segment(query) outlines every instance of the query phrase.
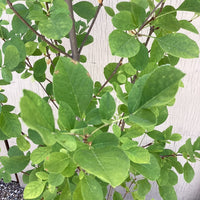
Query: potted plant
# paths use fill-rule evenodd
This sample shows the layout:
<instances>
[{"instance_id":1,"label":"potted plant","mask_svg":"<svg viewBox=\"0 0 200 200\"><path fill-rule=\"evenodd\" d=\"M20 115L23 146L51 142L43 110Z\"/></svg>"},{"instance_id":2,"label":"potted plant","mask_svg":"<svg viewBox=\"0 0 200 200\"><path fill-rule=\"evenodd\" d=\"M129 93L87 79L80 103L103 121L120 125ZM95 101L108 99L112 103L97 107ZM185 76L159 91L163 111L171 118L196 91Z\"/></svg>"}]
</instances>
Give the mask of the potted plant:
<instances>
[{"instance_id":1,"label":"potted plant","mask_svg":"<svg viewBox=\"0 0 200 200\"><path fill-rule=\"evenodd\" d=\"M71 0L26 0L23 5L20 1L0 0L0 13L5 12L12 17L11 21L0 20L0 36L3 43L0 53L1 78L0 85L7 85L11 83L13 71L19 73L23 79L33 76L47 95L42 97L32 91L24 90L20 103L20 114L14 114L12 105L6 104L7 99L2 88L0 92L0 139L8 143L9 138L16 138L16 145L9 148L8 155L0 157L1 168L0 176L6 182L11 181L11 174L23 172L23 180L26 185L24 192L24 199L65 200L100 200L107 199L120 200L125 199L130 192L134 200L143 200L151 189L150 181L156 182L158 186L160 195L164 200L176 200L177 196L174 187L178 181L178 174L183 174L185 181L190 183L194 176L194 171L191 165L200 155L200 137L192 144L190 138L176 152L168 147L167 144L181 139L181 135L173 132L171 126L164 130L157 130L157 126L165 122L168 116L168 106L173 106L178 88L182 86L181 81L185 74L175 67L180 58L195 58L199 56L199 49L196 43L186 35L179 32L182 28L198 34L197 29L190 23L200 14L200 2L196 0L184 0L178 8L166 4L165 0L135 0L118 2L116 12L110 7L103 5L103 0L97 2L81 1L75 3ZM93 38L90 34L100 11L106 11L111 18L114 29L108 37L110 49L112 54L119 57L119 63L108 63L103 70L106 80L103 84L92 79L85 68L87 61L86 57L81 54L83 47L93 42ZM177 20L177 12L187 11L195 13L191 19ZM144 136L149 137L151 142L147 144L142 144L140 139ZM21 126L21 119L27 126L29 131L23 132ZM126 189L122 195L115 189L118 185ZM70 48L65 47L64 39L70 41ZM179 163L178 156L185 158L185 163ZM52 108L58 115L57 119L53 116ZM28 164L32 164L29 170L24 170ZM121 102L116 103L114 96ZM9 31L7 25L12 25ZM79 18L74 17L74 12ZM34 149L30 148L34 143Z\"/></svg>"}]
</instances>

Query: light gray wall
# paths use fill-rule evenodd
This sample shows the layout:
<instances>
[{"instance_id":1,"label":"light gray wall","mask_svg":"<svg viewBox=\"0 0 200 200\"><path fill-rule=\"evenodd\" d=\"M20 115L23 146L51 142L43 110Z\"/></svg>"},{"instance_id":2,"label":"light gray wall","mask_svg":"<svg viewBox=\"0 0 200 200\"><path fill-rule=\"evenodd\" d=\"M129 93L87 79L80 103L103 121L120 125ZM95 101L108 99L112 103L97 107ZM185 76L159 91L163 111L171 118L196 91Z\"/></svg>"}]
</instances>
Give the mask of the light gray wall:
<instances>
[{"instance_id":1,"label":"light gray wall","mask_svg":"<svg viewBox=\"0 0 200 200\"><path fill-rule=\"evenodd\" d=\"M170 125L173 125L173 132L182 134L183 138L182 141L186 141L190 136L193 142L200 134L200 69L200 59L185 60L183 59L179 62L178 67L187 74L184 78L184 88L179 90L175 105L169 109L169 116L167 122L159 128L162 130ZM94 80L97 80L103 83L105 80L103 74L103 69L108 62L119 61L119 57L113 57L108 46L108 35L114 29L111 23L111 19L105 12L103 8L92 31L95 42L83 50L83 54L87 55L88 61L85 66ZM42 95L45 95L37 82L30 78L25 81L21 81L18 75L16 73L12 83L12 84L5 88L9 98L9 103L16 106L15 112L19 113L19 100L22 95L22 89L26 88L37 92ZM196 173L193 181L189 184L185 183L182 174L179 178L179 182L176 189L179 200L200 200L200 162L192 164ZM152 190L147 197L147 200L154 198L155 200L159 200L160 198L158 194L156 184L152 184ZM188 32L184 32L199 44L200 39L200 35L196 35ZM120 0L105 0L104 4L113 7ZM183 0L169 1L166 2L177 7ZM176 151L183 142L179 142L169 145ZM191 13L185 13L178 16L182 19L187 19L187 17L191 17ZM0 141L0 146L2 150L1 155L5 155L6 153L4 145L2 141ZM200 32L200 21L198 18L194 23ZM9 141L11 145L15 143L14 139ZM26 129L24 125L23 127L24 131ZM144 144L146 142L144 138Z\"/></svg>"}]
</instances>

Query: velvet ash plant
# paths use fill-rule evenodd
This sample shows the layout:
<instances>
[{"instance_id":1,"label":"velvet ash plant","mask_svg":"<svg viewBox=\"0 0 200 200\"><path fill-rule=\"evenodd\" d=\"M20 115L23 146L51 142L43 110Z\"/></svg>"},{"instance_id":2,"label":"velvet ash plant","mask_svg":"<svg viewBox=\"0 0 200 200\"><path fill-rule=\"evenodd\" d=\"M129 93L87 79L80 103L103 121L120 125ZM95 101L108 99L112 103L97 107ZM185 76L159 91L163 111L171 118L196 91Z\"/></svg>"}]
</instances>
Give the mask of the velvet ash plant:
<instances>
[{"instance_id":1,"label":"velvet ash plant","mask_svg":"<svg viewBox=\"0 0 200 200\"><path fill-rule=\"evenodd\" d=\"M200 157L200 137L192 144L190 137L177 152L167 147L169 143L181 140L181 134L173 133L172 125L165 130L158 130L157 126L165 122L168 116L168 107L173 106L178 89L183 86L182 78L186 75L176 67L180 58L196 58L200 55L197 43L181 32L183 29L198 34L198 31L192 23L200 14L200 0L183 0L176 9L166 0L136 0L122 1L117 4L115 9L104 5L107 1L37 0L0 0L0 38L1 42L0 61L1 80L0 101L0 140L4 141L8 149L8 156L0 156L0 177L6 182L11 182L11 174L23 173L23 181L26 186L24 192L24 200L126 200L128 193L135 200L144 200L151 189L151 183L156 182L161 197L165 200L176 200L177 196L174 187L178 181L178 174L183 174L185 181L190 183L194 176L194 171L191 165ZM114 28L108 37L111 54L119 57L119 63L108 63L104 69L105 83L101 83L91 78L85 67L87 63L87 57L81 54L83 48L93 42L93 37L90 33L100 12L108 13ZM12 76L14 72L20 74L22 79L34 78L45 92L46 96L41 97L32 91L24 90L20 103L20 113L14 113L14 106L7 104L7 98L4 91L4 85L12 84ZM191 12L195 15L189 19L177 20L177 13L184 12ZM16 138L16 146L9 146L9 138ZM152 142L145 144L140 142L145 135ZM27 126L29 131L22 130L21 125L22 120ZM64 45L63 39L70 41L70 48ZM52 108L58 115L58 119L54 119ZM121 194L116 189L117 185L123 188ZM180 162L179 157L186 159L184 163ZM118 98L118 105L113 97Z\"/></svg>"}]
</instances>

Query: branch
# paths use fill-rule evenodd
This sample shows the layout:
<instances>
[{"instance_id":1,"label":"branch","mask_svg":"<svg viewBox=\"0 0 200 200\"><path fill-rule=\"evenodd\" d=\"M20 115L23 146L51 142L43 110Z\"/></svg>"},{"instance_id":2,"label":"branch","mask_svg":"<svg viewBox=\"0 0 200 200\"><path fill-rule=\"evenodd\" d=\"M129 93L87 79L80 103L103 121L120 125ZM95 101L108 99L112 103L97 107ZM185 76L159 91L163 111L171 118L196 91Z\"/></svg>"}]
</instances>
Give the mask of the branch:
<instances>
[{"instance_id":1,"label":"branch","mask_svg":"<svg viewBox=\"0 0 200 200\"><path fill-rule=\"evenodd\" d=\"M70 12L70 16L72 20L73 26L72 24L72 28L69 34L70 42L72 53L72 57L75 61L79 61L80 57L80 55L78 51L77 42L75 28L75 23L73 11L72 4L72 0L65 0L68 5L69 10Z\"/></svg>"},{"instance_id":2,"label":"branch","mask_svg":"<svg viewBox=\"0 0 200 200\"><path fill-rule=\"evenodd\" d=\"M137 34L151 21L153 20L148 21L149 19L160 5L164 3L163 2L166 0L161 0L152 11L148 16L140 27L137 33Z\"/></svg>"},{"instance_id":3,"label":"branch","mask_svg":"<svg viewBox=\"0 0 200 200\"><path fill-rule=\"evenodd\" d=\"M45 36L44 36L36 31L21 15L17 12L10 1L11 0L7 0L7 4L8 4L10 8L21 21L34 33L42 40L44 41L50 46L59 52L63 54L68 57L72 58L71 56L57 47L46 39Z\"/></svg>"},{"instance_id":4,"label":"branch","mask_svg":"<svg viewBox=\"0 0 200 200\"><path fill-rule=\"evenodd\" d=\"M124 58L122 57L114 70L110 76L102 86L99 90L98 92L100 92L107 84L112 78L116 73L118 69L122 64L122 62Z\"/></svg>"},{"instance_id":5,"label":"branch","mask_svg":"<svg viewBox=\"0 0 200 200\"><path fill-rule=\"evenodd\" d=\"M78 51L79 55L80 54L85 43L86 42L89 35L93 27L95 22L100 10L103 5L103 0L99 0L99 4L95 15L90 26L86 35Z\"/></svg>"}]
</instances>

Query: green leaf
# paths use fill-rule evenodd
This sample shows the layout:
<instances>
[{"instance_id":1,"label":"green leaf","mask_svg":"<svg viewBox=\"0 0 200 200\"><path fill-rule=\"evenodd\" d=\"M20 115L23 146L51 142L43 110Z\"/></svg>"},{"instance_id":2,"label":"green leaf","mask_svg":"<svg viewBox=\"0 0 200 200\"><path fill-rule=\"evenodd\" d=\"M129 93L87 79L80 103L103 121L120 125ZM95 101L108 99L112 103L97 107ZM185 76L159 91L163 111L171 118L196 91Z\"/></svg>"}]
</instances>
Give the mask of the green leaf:
<instances>
[{"instance_id":1,"label":"green leaf","mask_svg":"<svg viewBox=\"0 0 200 200\"><path fill-rule=\"evenodd\" d=\"M143 7L145 10L148 6L148 4L147 0L132 0L130 1L138 5L139 6Z\"/></svg>"},{"instance_id":2,"label":"green leaf","mask_svg":"<svg viewBox=\"0 0 200 200\"><path fill-rule=\"evenodd\" d=\"M72 21L70 16L69 15L69 11L66 2L58 0L54 0L53 3L53 5L50 10L50 17L44 16L39 23L38 27L40 32L47 37L53 39L58 40L62 38L67 35L70 31L72 27Z\"/></svg>"},{"instance_id":3,"label":"green leaf","mask_svg":"<svg viewBox=\"0 0 200 200\"><path fill-rule=\"evenodd\" d=\"M38 132L34 131L35 130L28 129L28 135L30 139L31 139L34 144L43 145L44 145L44 142L43 142L41 137L39 133L38 135Z\"/></svg>"},{"instance_id":4,"label":"green leaf","mask_svg":"<svg viewBox=\"0 0 200 200\"><path fill-rule=\"evenodd\" d=\"M8 152L8 156L10 157L17 156L24 156L24 153L17 147L19 146L14 146L10 147L10 148Z\"/></svg>"},{"instance_id":5,"label":"green leaf","mask_svg":"<svg viewBox=\"0 0 200 200\"><path fill-rule=\"evenodd\" d=\"M81 34L77 35L77 46L79 49L86 36L86 33ZM84 46L86 46L93 42L94 39L93 38L90 34L87 38L87 39L84 44Z\"/></svg>"},{"instance_id":6,"label":"green leaf","mask_svg":"<svg viewBox=\"0 0 200 200\"><path fill-rule=\"evenodd\" d=\"M141 71L144 70L145 67L147 66L149 58L148 55L148 50L144 44L140 43L140 49L138 53L133 57L129 58L129 61L133 67L137 70Z\"/></svg>"},{"instance_id":7,"label":"green leaf","mask_svg":"<svg viewBox=\"0 0 200 200\"><path fill-rule=\"evenodd\" d=\"M146 109L140 109L139 111L135 113L130 115L129 119L130 121L135 123L139 125L140 126L145 129L153 127L155 124L156 126L156 117L153 112L150 111L152 110Z\"/></svg>"},{"instance_id":8,"label":"green leaf","mask_svg":"<svg viewBox=\"0 0 200 200\"><path fill-rule=\"evenodd\" d=\"M82 196L81 189L81 182L79 182L76 186L76 187L73 193L73 198L71 199L76 200L84 200Z\"/></svg>"},{"instance_id":9,"label":"green leaf","mask_svg":"<svg viewBox=\"0 0 200 200\"><path fill-rule=\"evenodd\" d=\"M146 163L150 163L150 155L148 151L148 150L145 149L141 147L133 147L129 149L125 151L125 152L128 157L132 162L137 163L143 164Z\"/></svg>"},{"instance_id":10,"label":"green leaf","mask_svg":"<svg viewBox=\"0 0 200 200\"><path fill-rule=\"evenodd\" d=\"M59 127L61 130L65 130L69 131L74 128L74 124L75 124L76 117L73 110L72 109L66 102L62 102L61 100L58 111L58 123Z\"/></svg>"},{"instance_id":11,"label":"green leaf","mask_svg":"<svg viewBox=\"0 0 200 200\"><path fill-rule=\"evenodd\" d=\"M138 137L144 134L145 130L146 129L144 129L140 126L136 124L133 125L127 130L125 136L124 134L125 137L134 138Z\"/></svg>"},{"instance_id":12,"label":"green leaf","mask_svg":"<svg viewBox=\"0 0 200 200\"><path fill-rule=\"evenodd\" d=\"M113 195L113 200L123 200L123 198L121 194L119 192L115 191Z\"/></svg>"},{"instance_id":13,"label":"green leaf","mask_svg":"<svg viewBox=\"0 0 200 200\"><path fill-rule=\"evenodd\" d=\"M0 102L2 103L6 103L8 99L7 98L4 94L0 93Z\"/></svg>"},{"instance_id":14,"label":"green leaf","mask_svg":"<svg viewBox=\"0 0 200 200\"><path fill-rule=\"evenodd\" d=\"M182 136L180 134L176 133L174 134L172 134L170 138L171 141L178 141L182 139Z\"/></svg>"},{"instance_id":15,"label":"green leaf","mask_svg":"<svg viewBox=\"0 0 200 200\"><path fill-rule=\"evenodd\" d=\"M13 69L19 64L20 60L20 55L18 49L13 45L8 45L6 48L5 52L4 63L7 68L11 70Z\"/></svg>"},{"instance_id":16,"label":"green leaf","mask_svg":"<svg viewBox=\"0 0 200 200\"><path fill-rule=\"evenodd\" d=\"M10 183L12 181L10 173L4 172L5 173L0 173L0 177L3 179L4 183Z\"/></svg>"},{"instance_id":17,"label":"green leaf","mask_svg":"<svg viewBox=\"0 0 200 200\"><path fill-rule=\"evenodd\" d=\"M119 2L117 5L117 9L120 11L127 11L131 12L132 16L132 21L133 19L134 23L136 26L137 27L141 26L145 19L146 15L145 9L140 5L135 4L137 3L129 2Z\"/></svg>"},{"instance_id":18,"label":"green leaf","mask_svg":"<svg viewBox=\"0 0 200 200\"><path fill-rule=\"evenodd\" d=\"M89 176L84 176L84 177L81 181L81 195L82 193L83 200L103 200L103 194L101 186L93 177Z\"/></svg>"},{"instance_id":19,"label":"green leaf","mask_svg":"<svg viewBox=\"0 0 200 200\"><path fill-rule=\"evenodd\" d=\"M163 199L164 200L170 200L168 199L173 200L177 200L176 192L175 191L173 187L174 186L168 185L164 185L166 186L159 186L159 192L161 196Z\"/></svg>"},{"instance_id":20,"label":"green leaf","mask_svg":"<svg viewBox=\"0 0 200 200\"><path fill-rule=\"evenodd\" d=\"M200 4L199 0L184 0L182 4L178 7L178 10L187 11L195 12L200 13Z\"/></svg>"},{"instance_id":21,"label":"green leaf","mask_svg":"<svg viewBox=\"0 0 200 200\"><path fill-rule=\"evenodd\" d=\"M66 102L72 109L77 116L82 117L83 114L86 110L92 98L93 90L93 83L88 73L84 67L81 64L77 63L78 64L73 63L71 59L64 57L60 57L55 69L53 77L53 81L54 93L55 97L59 104L62 101Z\"/></svg>"},{"instance_id":22,"label":"green leaf","mask_svg":"<svg viewBox=\"0 0 200 200\"><path fill-rule=\"evenodd\" d=\"M95 108L93 109L86 114L86 121L88 124L97 125L102 124L102 119L101 121L102 117L101 116L98 108Z\"/></svg>"},{"instance_id":23,"label":"green leaf","mask_svg":"<svg viewBox=\"0 0 200 200\"><path fill-rule=\"evenodd\" d=\"M160 106L158 107L157 108L159 113L157 117L157 125L156 123L157 126L161 124L166 121L166 120L168 116L168 111L167 106Z\"/></svg>"},{"instance_id":24,"label":"green leaf","mask_svg":"<svg viewBox=\"0 0 200 200\"><path fill-rule=\"evenodd\" d=\"M128 174L129 166L129 160L123 151L121 150L117 147L111 146L113 147L107 147L90 149L81 149L75 152L74 157L75 162L77 162L80 167L81 167L87 171L87 172L96 176L105 182L106 182L110 184L114 187L115 187L121 184L126 178ZM114 168L110 166L115 166Z\"/></svg>"},{"instance_id":25,"label":"green leaf","mask_svg":"<svg viewBox=\"0 0 200 200\"><path fill-rule=\"evenodd\" d=\"M58 186L62 184L64 180L64 176L60 174L54 173L50 173L48 179L49 184L50 184L54 186Z\"/></svg>"},{"instance_id":26,"label":"green leaf","mask_svg":"<svg viewBox=\"0 0 200 200\"><path fill-rule=\"evenodd\" d=\"M112 22L115 27L120 30L131 30L137 28L137 27L134 23L133 18L131 12L127 11L121 11L112 18Z\"/></svg>"},{"instance_id":27,"label":"green leaf","mask_svg":"<svg viewBox=\"0 0 200 200\"><path fill-rule=\"evenodd\" d=\"M82 1L80 2L79 2L74 5L73 4L73 8L76 13L76 14L85 19L87 19L87 22L89 22L95 15L96 10L92 3L86 1Z\"/></svg>"},{"instance_id":28,"label":"green leaf","mask_svg":"<svg viewBox=\"0 0 200 200\"><path fill-rule=\"evenodd\" d=\"M33 150L33 152L31 154L30 158L33 164L38 164L42 162L50 153L51 152L51 148L47 147L38 147L37 149Z\"/></svg>"},{"instance_id":29,"label":"green leaf","mask_svg":"<svg viewBox=\"0 0 200 200\"><path fill-rule=\"evenodd\" d=\"M147 179L143 179L138 181L137 182L138 188L138 192L139 196L146 196L150 190L151 189L151 185L148 181Z\"/></svg>"},{"instance_id":30,"label":"green leaf","mask_svg":"<svg viewBox=\"0 0 200 200\"><path fill-rule=\"evenodd\" d=\"M59 173L63 171L68 165L69 163L69 159L67 155L67 154L60 152L54 152L52 153L48 156L46 158L44 162L44 168L49 172L55 173Z\"/></svg>"},{"instance_id":31,"label":"green leaf","mask_svg":"<svg viewBox=\"0 0 200 200\"><path fill-rule=\"evenodd\" d=\"M36 175L39 179L44 180L48 180L49 174L43 171L38 171L40 172L36 172Z\"/></svg>"},{"instance_id":32,"label":"green leaf","mask_svg":"<svg viewBox=\"0 0 200 200\"><path fill-rule=\"evenodd\" d=\"M2 67L2 51L0 49L0 67Z\"/></svg>"},{"instance_id":33,"label":"green leaf","mask_svg":"<svg viewBox=\"0 0 200 200\"><path fill-rule=\"evenodd\" d=\"M32 181L34 182L29 182L31 183L27 184L24 190L24 195L23 195L25 199L33 199L39 197L42 193L44 189L45 185L45 182L36 181Z\"/></svg>"},{"instance_id":34,"label":"green leaf","mask_svg":"<svg viewBox=\"0 0 200 200\"><path fill-rule=\"evenodd\" d=\"M46 79L45 73L47 66L46 61L45 63L45 58L43 58L38 60L34 63L33 68L34 75L33 73L33 75L36 81L37 80L39 82L44 82Z\"/></svg>"},{"instance_id":35,"label":"green leaf","mask_svg":"<svg viewBox=\"0 0 200 200\"><path fill-rule=\"evenodd\" d=\"M158 43L157 40L154 40L151 47L150 57L150 61L153 62L157 63L157 62L161 60L164 55L164 52Z\"/></svg>"},{"instance_id":36,"label":"green leaf","mask_svg":"<svg viewBox=\"0 0 200 200\"><path fill-rule=\"evenodd\" d=\"M143 87L143 89L138 89L139 82L138 85L136 80L136 84L133 87L129 95L128 102L129 109L131 113L137 110L138 109L147 107L158 106L166 105L175 95L178 89L178 85L180 80L184 75L181 71L175 68L168 65L167 65L156 68L148 77L143 78L145 77L143 76L142 78L140 87ZM142 90L142 95L141 93ZM134 103L136 102L137 104Z\"/></svg>"},{"instance_id":37,"label":"green leaf","mask_svg":"<svg viewBox=\"0 0 200 200\"><path fill-rule=\"evenodd\" d=\"M174 171L170 170L168 172L168 183L171 185L176 185L178 182L178 177L176 173Z\"/></svg>"},{"instance_id":38,"label":"green leaf","mask_svg":"<svg viewBox=\"0 0 200 200\"><path fill-rule=\"evenodd\" d=\"M24 122L32 129L38 132L46 145L52 145L56 142L55 141L53 133L55 131L53 114L51 108L48 103L36 94L30 91L26 90L24 90L24 95L21 99L20 104L21 112L21 116Z\"/></svg>"},{"instance_id":39,"label":"green leaf","mask_svg":"<svg viewBox=\"0 0 200 200\"><path fill-rule=\"evenodd\" d=\"M198 34L199 34L199 33L195 26L190 22L186 20L180 20L179 23L181 28L192 32Z\"/></svg>"},{"instance_id":40,"label":"green leaf","mask_svg":"<svg viewBox=\"0 0 200 200\"><path fill-rule=\"evenodd\" d=\"M1 69L2 78L7 82L8 82L12 81L12 74L10 70L6 67L2 68Z\"/></svg>"},{"instance_id":41,"label":"green leaf","mask_svg":"<svg viewBox=\"0 0 200 200\"><path fill-rule=\"evenodd\" d=\"M162 132L155 130L152 131L147 133L149 137L150 137L156 140L165 140L164 134Z\"/></svg>"},{"instance_id":42,"label":"green leaf","mask_svg":"<svg viewBox=\"0 0 200 200\"><path fill-rule=\"evenodd\" d=\"M22 155L24 156L17 156L7 157L1 156L0 159L1 164L2 164L8 173L12 174L20 172L28 165L30 159L29 158L29 154L25 155L27 156Z\"/></svg>"},{"instance_id":43,"label":"green leaf","mask_svg":"<svg viewBox=\"0 0 200 200\"><path fill-rule=\"evenodd\" d=\"M56 137L56 141L66 149L69 151L75 151L77 147L77 144L75 139L74 136L69 135L65 134L57 134Z\"/></svg>"},{"instance_id":44,"label":"green leaf","mask_svg":"<svg viewBox=\"0 0 200 200\"><path fill-rule=\"evenodd\" d=\"M113 17L115 14L114 10L110 7L106 6L104 6L104 8L106 12L109 16Z\"/></svg>"},{"instance_id":45,"label":"green leaf","mask_svg":"<svg viewBox=\"0 0 200 200\"><path fill-rule=\"evenodd\" d=\"M157 180L160 175L160 167L156 158L156 157L151 154L150 155L150 163L148 164L143 164L131 163L132 167L141 174L148 179L153 181Z\"/></svg>"},{"instance_id":46,"label":"green leaf","mask_svg":"<svg viewBox=\"0 0 200 200\"><path fill-rule=\"evenodd\" d=\"M17 145L21 151L28 151L30 148L31 147L29 142L25 139L25 137L21 135L22 136L17 137Z\"/></svg>"},{"instance_id":47,"label":"green leaf","mask_svg":"<svg viewBox=\"0 0 200 200\"><path fill-rule=\"evenodd\" d=\"M11 47L9 47L9 52L7 52L7 54L11 53L11 55L10 56L11 58L10 59L13 59L13 62L14 62L13 65L14 65L14 63L17 63L17 64L15 64L15 66L17 66L19 62L24 62L25 58L26 58L26 50L25 50L25 45L24 45L24 42L21 39L17 37L13 37L11 40L7 40L3 45L2 49L3 49L4 54L6 54L7 47L11 45L13 49L14 48L15 50L14 50L15 52L13 52L15 54L13 55L14 57L11 57L12 53ZM9 69L11 70L14 69L14 66L10 67L8 66ZM17 60L15 60L13 58L16 58ZM8 59L9 59L9 55L8 55ZM18 50L18 53L17 53L17 50ZM15 48L13 46L15 46ZM15 48L17 48L17 50ZM18 60L20 61L18 62ZM11 61L8 61L11 62ZM5 59L5 58L4 58Z\"/></svg>"},{"instance_id":48,"label":"green leaf","mask_svg":"<svg viewBox=\"0 0 200 200\"><path fill-rule=\"evenodd\" d=\"M136 55L139 52L140 48L140 43L136 40L134 36L129 35L126 33L120 30L114 30L109 36L109 43L112 54L113 55L119 56L122 57L132 57Z\"/></svg>"},{"instance_id":49,"label":"green leaf","mask_svg":"<svg viewBox=\"0 0 200 200\"><path fill-rule=\"evenodd\" d=\"M190 158L188 159L192 162L196 162L196 158L195 160L194 155L193 147L191 142L191 138L190 138L186 141L185 146L186 151Z\"/></svg>"},{"instance_id":50,"label":"green leaf","mask_svg":"<svg viewBox=\"0 0 200 200\"><path fill-rule=\"evenodd\" d=\"M3 131L1 132L10 138L13 137L17 137L21 135L21 125L19 120L17 116L17 115L10 113L5 112L1 112L0 117L0 131Z\"/></svg>"},{"instance_id":51,"label":"green leaf","mask_svg":"<svg viewBox=\"0 0 200 200\"><path fill-rule=\"evenodd\" d=\"M187 36L181 33L172 33L165 36L157 38L156 39L163 50L168 53L176 57L189 58L194 58L199 57L199 48L195 41L194 41Z\"/></svg>"},{"instance_id":52,"label":"green leaf","mask_svg":"<svg viewBox=\"0 0 200 200\"><path fill-rule=\"evenodd\" d=\"M118 125L114 124L113 124L112 128L114 135L118 137L118 139L121 135L121 129Z\"/></svg>"},{"instance_id":53,"label":"green leaf","mask_svg":"<svg viewBox=\"0 0 200 200\"><path fill-rule=\"evenodd\" d=\"M100 100L100 104L99 111L102 118L103 119L107 119L107 120L111 119L115 112L116 106L114 98L109 94L111 93L106 92L108 93L106 93L102 96Z\"/></svg>"},{"instance_id":54,"label":"green leaf","mask_svg":"<svg viewBox=\"0 0 200 200\"><path fill-rule=\"evenodd\" d=\"M93 147L97 148L101 147L102 148L108 146L118 146L119 144L119 140L114 134L108 133L103 133L99 134L93 139L92 144Z\"/></svg>"},{"instance_id":55,"label":"green leaf","mask_svg":"<svg viewBox=\"0 0 200 200\"><path fill-rule=\"evenodd\" d=\"M180 25L177 19L176 20L176 15L175 11L177 11L171 6L165 6L162 11L160 15L156 18L154 25L157 27L159 27L168 31L176 32L180 29Z\"/></svg>"},{"instance_id":56,"label":"green leaf","mask_svg":"<svg viewBox=\"0 0 200 200\"><path fill-rule=\"evenodd\" d=\"M60 194L59 200L72 200L72 196L71 191L69 180L67 179L65 182L64 187L62 189L61 196ZM81 200L80 198L79 200Z\"/></svg>"},{"instance_id":57,"label":"green leaf","mask_svg":"<svg viewBox=\"0 0 200 200\"><path fill-rule=\"evenodd\" d=\"M168 172L168 168L165 166L164 165L161 169L159 178L158 178L157 182L159 186L164 186L168 184L168 178L169 180Z\"/></svg>"},{"instance_id":58,"label":"green leaf","mask_svg":"<svg viewBox=\"0 0 200 200\"><path fill-rule=\"evenodd\" d=\"M32 41L28 41L26 44L25 42L26 54L30 56L31 55L34 53L37 48L38 43L37 45L37 43Z\"/></svg>"}]
</instances>

